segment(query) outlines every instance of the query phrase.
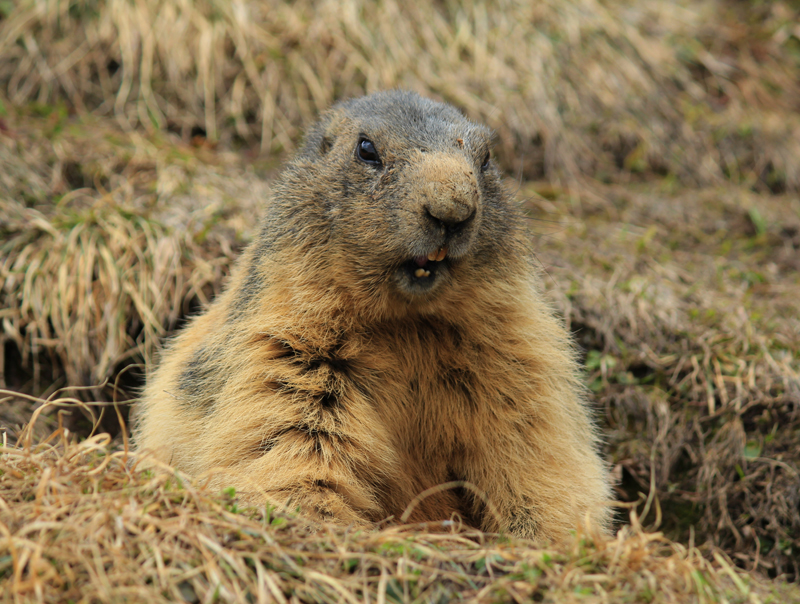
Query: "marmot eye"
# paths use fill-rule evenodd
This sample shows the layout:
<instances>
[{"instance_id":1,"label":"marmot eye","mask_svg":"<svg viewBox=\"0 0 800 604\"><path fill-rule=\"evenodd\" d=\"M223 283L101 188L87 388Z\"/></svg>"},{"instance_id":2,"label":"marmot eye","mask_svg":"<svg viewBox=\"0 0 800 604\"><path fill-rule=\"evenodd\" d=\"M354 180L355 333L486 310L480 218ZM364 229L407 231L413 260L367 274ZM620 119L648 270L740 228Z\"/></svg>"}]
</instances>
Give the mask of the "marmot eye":
<instances>
[{"instance_id":1,"label":"marmot eye","mask_svg":"<svg viewBox=\"0 0 800 604\"><path fill-rule=\"evenodd\" d=\"M482 172L489 168L490 161L490 152L487 152L480 168Z\"/></svg>"},{"instance_id":2,"label":"marmot eye","mask_svg":"<svg viewBox=\"0 0 800 604\"><path fill-rule=\"evenodd\" d=\"M368 164L376 166L381 165L381 161L373 143L369 140L365 138L361 138L357 145L356 152L358 159Z\"/></svg>"}]
</instances>

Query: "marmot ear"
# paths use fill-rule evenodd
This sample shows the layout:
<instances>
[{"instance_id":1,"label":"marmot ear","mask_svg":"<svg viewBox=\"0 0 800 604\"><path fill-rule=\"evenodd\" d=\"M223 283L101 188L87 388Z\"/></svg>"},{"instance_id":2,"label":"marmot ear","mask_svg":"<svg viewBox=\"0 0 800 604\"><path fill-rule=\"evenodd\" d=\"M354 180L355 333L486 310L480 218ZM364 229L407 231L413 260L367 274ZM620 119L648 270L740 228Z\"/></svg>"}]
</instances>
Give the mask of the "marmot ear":
<instances>
[{"instance_id":1,"label":"marmot ear","mask_svg":"<svg viewBox=\"0 0 800 604\"><path fill-rule=\"evenodd\" d=\"M339 130L340 123L339 114L342 113L334 108L323 113L318 121L307 133L299 154L302 157L310 159L322 157L328 152L333 145Z\"/></svg>"}]
</instances>

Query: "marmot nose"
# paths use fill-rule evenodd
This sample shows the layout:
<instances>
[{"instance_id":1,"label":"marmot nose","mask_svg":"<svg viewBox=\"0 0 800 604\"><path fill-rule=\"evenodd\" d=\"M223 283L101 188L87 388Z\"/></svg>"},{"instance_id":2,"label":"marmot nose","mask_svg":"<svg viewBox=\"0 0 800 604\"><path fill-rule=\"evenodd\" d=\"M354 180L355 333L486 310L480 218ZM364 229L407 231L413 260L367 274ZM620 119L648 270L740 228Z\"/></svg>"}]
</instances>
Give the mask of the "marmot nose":
<instances>
[{"instance_id":1,"label":"marmot nose","mask_svg":"<svg viewBox=\"0 0 800 604\"><path fill-rule=\"evenodd\" d=\"M444 228L448 235L454 235L458 233L471 222L475 215L475 207L455 201L445 204L430 204L425 206L425 210L429 218L438 225Z\"/></svg>"},{"instance_id":2,"label":"marmot nose","mask_svg":"<svg viewBox=\"0 0 800 604\"><path fill-rule=\"evenodd\" d=\"M429 153L420 155L420 160L412 177L413 181L421 183L417 187L421 194L419 198L421 209L429 224L442 230L445 235L452 236L462 231L473 222L478 211L479 201L479 193L478 184L472 168L463 155L446 153Z\"/></svg>"}]
</instances>

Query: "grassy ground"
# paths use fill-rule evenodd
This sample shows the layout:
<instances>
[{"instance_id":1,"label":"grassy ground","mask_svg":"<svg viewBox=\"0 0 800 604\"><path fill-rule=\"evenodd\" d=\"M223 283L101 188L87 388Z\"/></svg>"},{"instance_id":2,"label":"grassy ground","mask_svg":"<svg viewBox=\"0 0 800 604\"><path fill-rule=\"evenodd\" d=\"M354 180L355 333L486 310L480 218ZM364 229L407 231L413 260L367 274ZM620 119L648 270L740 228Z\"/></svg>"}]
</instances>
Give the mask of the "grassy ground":
<instances>
[{"instance_id":1,"label":"grassy ground","mask_svg":"<svg viewBox=\"0 0 800 604\"><path fill-rule=\"evenodd\" d=\"M105 433L75 444L62 428L38 446L2 450L0 489L5 553L0 563L8 601L160 602L164 601L221 602L506 602L788 602L797 597L797 590L786 584L770 585L742 574L719 552L707 561L696 548L668 541L661 533L644 532L635 520L608 542L581 535L559 549L541 549L524 542L443 524L391 527L368 533L305 524L292 515L265 508L238 510L233 492L213 494L177 475L145 473L129 463L124 450L113 450Z\"/></svg>"},{"instance_id":2,"label":"grassy ground","mask_svg":"<svg viewBox=\"0 0 800 604\"><path fill-rule=\"evenodd\" d=\"M265 3L118 1L27 2L0 4L0 389L0 420L6 440L0 456L0 577L8 601L273 601L387 601L722 602L800 602L800 507L800 8L796 3L659 2L466 3ZM84 406L84 401L127 401L163 338L218 290L236 253L251 238L271 177L315 113L337 98L398 85L453 102L499 131L498 159L515 178L508 182L528 214L549 293L586 353L587 376L618 487L621 533L609 543L582 536L562 549L548 550L451 526L390 528L367 534L307 525L283 511L237 509L234 493L210 493L189 479L145 474L129 464L121 426L127 406ZM116 435L86 437L102 411L98 429ZM31 395L61 402L47 407Z\"/></svg>"}]
</instances>

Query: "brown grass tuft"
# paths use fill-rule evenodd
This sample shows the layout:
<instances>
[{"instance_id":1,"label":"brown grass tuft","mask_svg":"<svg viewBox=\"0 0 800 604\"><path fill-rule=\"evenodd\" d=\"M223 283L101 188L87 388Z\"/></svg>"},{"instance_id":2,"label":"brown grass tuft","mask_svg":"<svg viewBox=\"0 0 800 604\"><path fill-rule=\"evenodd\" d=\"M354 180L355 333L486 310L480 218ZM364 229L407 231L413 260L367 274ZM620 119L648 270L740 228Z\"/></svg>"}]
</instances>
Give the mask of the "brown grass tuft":
<instances>
[{"instance_id":1,"label":"brown grass tuft","mask_svg":"<svg viewBox=\"0 0 800 604\"><path fill-rule=\"evenodd\" d=\"M137 459L102 433L78 443L62 426L41 442L22 436L19 446L0 448L0 573L8 596L15 601L53 602L58 601L318 602L525 601L568 602L766 602L769 592L717 553L711 563L694 548L672 543L658 533L644 533L636 522L608 542L582 535L560 549L536 549L526 542L440 524L421 526L392 525L366 533L328 525L311 525L294 514L268 508L238 509L234 492L211 493L202 486L203 480L191 481L166 468L158 472L140 470ZM71 402L62 398L51 403L66 408Z\"/></svg>"},{"instance_id":2,"label":"brown grass tuft","mask_svg":"<svg viewBox=\"0 0 800 604\"><path fill-rule=\"evenodd\" d=\"M150 137L121 133L116 126L89 119L75 123L54 111L45 117L51 122L43 128L36 116L17 113L12 136L0 141L0 160L8 169L0 186L0 286L4 335L21 351L20 368L30 368L30 376L7 376L19 388L28 378L36 388L48 386L54 375L64 375L62 385L81 386L97 384L112 377L131 362L150 361L159 339L195 306L206 302L225 274L237 247L258 219L258 201L269 193L266 185L232 165L236 160L219 153L203 162L204 150L181 145L157 135Z\"/></svg>"}]
</instances>

